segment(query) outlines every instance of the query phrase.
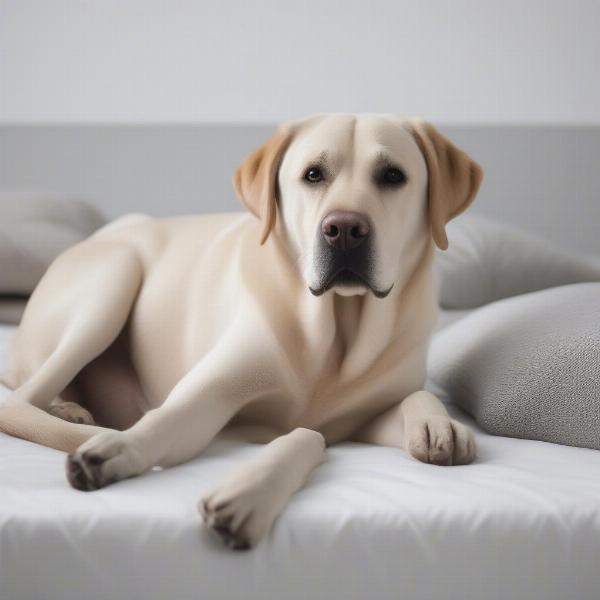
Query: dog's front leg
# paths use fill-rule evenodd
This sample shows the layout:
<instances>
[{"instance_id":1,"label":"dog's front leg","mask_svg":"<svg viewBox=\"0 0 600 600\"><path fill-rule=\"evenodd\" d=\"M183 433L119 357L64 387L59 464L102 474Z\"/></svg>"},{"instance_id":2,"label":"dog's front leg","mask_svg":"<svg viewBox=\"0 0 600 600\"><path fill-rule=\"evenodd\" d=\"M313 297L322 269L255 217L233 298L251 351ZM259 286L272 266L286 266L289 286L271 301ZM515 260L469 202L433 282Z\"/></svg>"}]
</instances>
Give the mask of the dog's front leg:
<instances>
[{"instance_id":1,"label":"dog's front leg","mask_svg":"<svg viewBox=\"0 0 600 600\"><path fill-rule=\"evenodd\" d=\"M206 525L213 531L232 549L247 549L254 545L267 534L275 520L286 506L291 495L303 485L310 474L324 459L325 451L324 437L318 432L303 428L297 428L288 434L278 437L261 449L255 459L239 467L218 486L204 495L199 504L199 509Z\"/></svg>"},{"instance_id":2,"label":"dog's front leg","mask_svg":"<svg viewBox=\"0 0 600 600\"><path fill-rule=\"evenodd\" d=\"M198 455L233 416L248 402L256 396L257 369L253 363L247 361L245 368L226 359L227 354L233 355L229 348L222 348L206 357L184 376L174 388L161 406L148 412L134 425L126 431L111 430L99 433L80 446L67 460L67 476L72 486L82 490L94 490L120 480L140 474L155 466L167 467L182 463Z\"/></svg>"},{"instance_id":3,"label":"dog's front leg","mask_svg":"<svg viewBox=\"0 0 600 600\"><path fill-rule=\"evenodd\" d=\"M399 404L387 410L358 432L353 439L362 442L401 448L415 458L423 462L440 465L452 465L467 464L473 461L476 452L473 434L466 426L455 420L450 418L442 402L430 392L421 390L410 394Z\"/></svg>"}]
</instances>

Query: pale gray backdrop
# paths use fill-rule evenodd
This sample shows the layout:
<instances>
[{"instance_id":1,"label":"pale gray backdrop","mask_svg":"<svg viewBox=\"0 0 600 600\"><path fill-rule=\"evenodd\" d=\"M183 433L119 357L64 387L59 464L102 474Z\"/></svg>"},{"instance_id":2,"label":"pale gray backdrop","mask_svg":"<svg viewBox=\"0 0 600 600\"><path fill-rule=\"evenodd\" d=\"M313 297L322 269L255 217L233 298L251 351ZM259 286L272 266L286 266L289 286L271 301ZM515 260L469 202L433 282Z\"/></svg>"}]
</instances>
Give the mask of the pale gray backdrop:
<instances>
[{"instance_id":1,"label":"pale gray backdrop","mask_svg":"<svg viewBox=\"0 0 600 600\"><path fill-rule=\"evenodd\" d=\"M111 218L134 210L161 216L198 212L239 210L231 184L231 175L244 156L268 137L275 127L269 125L2 125L0 129L0 189L15 188L67 193L89 199ZM574 250L600 254L600 126L558 126L452 125L439 128L483 165L486 179L472 212L520 224Z\"/></svg>"}]
</instances>

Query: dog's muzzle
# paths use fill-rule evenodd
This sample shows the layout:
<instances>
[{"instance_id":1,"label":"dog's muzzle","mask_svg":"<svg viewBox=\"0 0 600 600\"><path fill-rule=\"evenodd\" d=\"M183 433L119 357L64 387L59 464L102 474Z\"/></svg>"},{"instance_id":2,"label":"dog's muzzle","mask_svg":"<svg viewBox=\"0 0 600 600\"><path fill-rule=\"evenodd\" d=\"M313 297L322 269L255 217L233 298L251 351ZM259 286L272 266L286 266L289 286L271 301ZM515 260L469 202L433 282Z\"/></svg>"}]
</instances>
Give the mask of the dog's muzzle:
<instances>
[{"instance_id":1,"label":"dog's muzzle","mask_svg":"<svg viewBox=\"0 0 600 600\"><path fill-rule=\"evenodd\" d=\"M336 210L327 215L322 222L317 236L315 258L319 275L319 280L317 284L309 287L312 294L318 296L335 286L363 286L371 290L376 297L382 298L388 295L393 286L386 290L378 290L372 281L374 268L373 247L373 233L372 228L367 217L357 212Z\"/></svg>"}]
</instances>

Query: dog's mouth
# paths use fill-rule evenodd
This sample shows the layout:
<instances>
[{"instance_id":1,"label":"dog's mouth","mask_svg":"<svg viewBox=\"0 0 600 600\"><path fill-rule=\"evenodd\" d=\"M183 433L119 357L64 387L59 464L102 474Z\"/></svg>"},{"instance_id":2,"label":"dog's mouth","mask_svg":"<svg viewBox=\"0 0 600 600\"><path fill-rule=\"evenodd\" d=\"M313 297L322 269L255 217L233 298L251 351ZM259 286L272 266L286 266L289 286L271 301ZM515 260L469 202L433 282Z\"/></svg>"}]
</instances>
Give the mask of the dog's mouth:
<instances>
[{"instance_id":1,"label":"dog's mouth","mask_svg":"<svg viewBox=\"0 0 600 600\"><path fill-rule=\"evenodd\" d=\"M373 243L373 235L358 247L341 249L328 244L322 235L317 236L314 260L317 273L316 280L309 284L309 290L315 296L320 296L332 288L337 287L341 295L352 295L357 290L369 290L378 298L385 298L393 287L393 283L388 289L380 289L374 283L375 265L376 261Z\"/></svg>"},{"instance_id":2,"label":"dog's mouth","mask_svg":"<svg viewBox=\"0 0 600 600\"><path fill-rule=\"evenodd\" d=\"M378 289L370 283L369 278L351 268L344 266L330 273L318 287L309 286L310 292L315 296L320 296L333 287L363 287L372 291L377 298L385 298L390 292L393 287L393 284L387 289L382 290Z\"/></svg>"}]
</instances>

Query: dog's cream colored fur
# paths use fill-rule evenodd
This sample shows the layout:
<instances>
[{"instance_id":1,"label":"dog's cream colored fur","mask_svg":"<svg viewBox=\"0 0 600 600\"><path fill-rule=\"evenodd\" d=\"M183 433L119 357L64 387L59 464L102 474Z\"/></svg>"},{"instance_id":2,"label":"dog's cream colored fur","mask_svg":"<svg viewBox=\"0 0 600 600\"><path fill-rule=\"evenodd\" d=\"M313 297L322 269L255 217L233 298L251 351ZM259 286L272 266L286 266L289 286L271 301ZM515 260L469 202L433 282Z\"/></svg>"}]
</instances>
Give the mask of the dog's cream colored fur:
<instances>
[{"instance_id":1,"label":"dog's cream colored fur","mask_svg":"<svg viewBox=\"0 0 600 600\"><path fill-rule=\"evenodd\" d=\"M256 216L231 214L163 219L131 216L118 220L56 258L33 294L18 329L4 381L15 391L0 412L0 430L71 453L67 462L69 481L79 489L93 489L142 473L156 465L167 467L196 457L217 434L267 443L253 462L243 466L202 498L199 507L206 523L233 547L246 547L259 541L312 470L324 459L325 445L349 439L401 447L419 460L442 465L471 462L475 452L472 435L463 425L449 418L442 402L423 389L428 339L436 318L437 306L431 271L434 243L447 247L444 224L470 204L482 179L479 167L430 125L390 115L323 115L285 125L236 172L235 185L244 205ZM335 287L316 298L308 291L320 268L313 251L322 219L333 210L354 210L367 216L375 234L373 287L390 293L379 299L366 286ZM404 169L408 181L397 189L380 189L373 184L373 167L383 157ZM324 185L309 186L301 175L316 159L327 162L330 177Z\"/></svg>"}]
</instances>

